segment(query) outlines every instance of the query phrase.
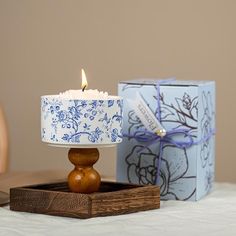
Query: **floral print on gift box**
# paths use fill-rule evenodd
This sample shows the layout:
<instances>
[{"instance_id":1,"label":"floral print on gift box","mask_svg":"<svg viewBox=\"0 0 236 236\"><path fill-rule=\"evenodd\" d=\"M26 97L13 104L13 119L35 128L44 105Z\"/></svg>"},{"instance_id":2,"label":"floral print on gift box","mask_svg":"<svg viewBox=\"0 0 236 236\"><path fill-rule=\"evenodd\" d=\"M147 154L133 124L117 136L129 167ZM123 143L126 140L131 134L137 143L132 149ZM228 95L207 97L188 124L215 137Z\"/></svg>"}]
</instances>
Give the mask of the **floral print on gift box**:
<instances>
[{"instance_id":1,"label":"floral print on gift box","mask_svg":"<svg viewBox=\"0 0 236 236\"><path fill-rule=\"evenodd\" d=\"M209 92L207 93L203 92L202 95L202 101L204 113L202 118L201 121L201 129L202 137L207 136L213 128L212 126L215 113L213 109L212 101L212 97L210 93ZM202 143L201 144L201 159L202 167L205 168L207 164L212 165L213 165L210 153L212 148L212 140L210 139Z\"/></svg>"},{"instance_id":2,"label":"floral print on gift box","mask_svg":"<svg viewBox=\"0 0 236 236\"><path fill-rule=\"evenodd\" d=\"M158 184L161 188L161 196L170 198L179 199L178 192L177 193L171 190L173 186L179 186L177 187L180 191L185 191L185 200L189 199L196 191L194 184L193 183L192 188L185 189L181 187L186 182L194 182L196 177L197 176L188 176L186 175L188 168L188 157L185 149L178 150L178 155L175 155L177 147L170 145L165 145L163 148L163 155L161 163L160 177ZM196 137L197 124L198 104L198 97L192 97L185 92L182 98L175 97L176 104L168 104L165 100L164 93L160 94L161 110L161 118L163 125L167 122L171 122L173 129L183 128L188 128L192 135ZM126 162L128 166L127 175L130 182L134 180L128 176L132 176L138 184L155 184L157 175L156 170L159 156L159 152L157 149L156 155L150 148L146 148L141 152L135 151L137 144L126 158ZM131 134L141 128L144 128L141 122L132 109L129 113L129 132ZM170 159L166 153L166 149L169 149L168 153L173 155ZM130 158L134 152L137 158ZM156 95L153 99L157 100ZM128 173L132 171L132 174Z\"/></svg>"},{"instance_id":3,"label":"floral print on gift box","mask_svg":"<svg viewBox=\"0 0 236 236\"><path fill-rule=\"evenodd\" d=\"M195 193L196 189L194 185L195 184L191 184L192 188L182 188L186 183L190 183L194 183L196 176L187 176L186 174L189 166L187 154L185 149L181 149L181 156L179 152L177 157L175 154L176 147L168 145L163 146L163 154L162 158L161 167L158 184L161 189L161 197L168 197L169 199L173 199L180 200L178 199L186 200L190 198ZM133 183L146 184L155 184L157 176L157 165L159 156L158 153L154 153L150 148L140 145L136 145L125 159L128 167L127 170L127 174L129 182ZM170 156L166 155L166 150L169 149L168 152L174 154ZM186 198L182 199L183 192ZM175 191L175 189L179 189L179 191ZM139 152L140 148L143 150Z\"/></svg>"}]
</instances>

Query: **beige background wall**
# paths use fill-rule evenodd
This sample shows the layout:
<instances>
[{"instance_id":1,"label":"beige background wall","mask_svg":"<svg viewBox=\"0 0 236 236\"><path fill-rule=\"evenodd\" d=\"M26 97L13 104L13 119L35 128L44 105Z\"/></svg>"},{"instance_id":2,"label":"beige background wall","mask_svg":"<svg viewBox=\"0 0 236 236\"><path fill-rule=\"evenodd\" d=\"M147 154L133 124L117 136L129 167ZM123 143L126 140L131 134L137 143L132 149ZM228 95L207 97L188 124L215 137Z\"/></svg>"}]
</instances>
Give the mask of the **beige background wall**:
<instances>
[{"instance_id":1,"label":"beige background wall","mask_svg":"<svg viewBox=\"0 0 236 236\"><path fill-rule=\"evenodd\" d=\"M116 94L118 80L130 79L141 76L146 77L175 76L179 79L190 80L217 80L217 145L216 149L217 157L216 171L217 181L236 181L236 160L234 143L236 131L235 127L236 113L235 107L236 43L236 1L232 0L192 0L152 0L113 0L85 1L59 0L0 0L0 102L4 107L8 120L10 132L10 170L43 169L68 169L72 167L66 157L66 149L52 148L42 144L40 140L40 95L47 94L54 94L72 88L80 88L80 72L81 66L85 68L91 89L96 88ZM102 156L97 166L104 175L115 175L115 149L102 150Z\"/></svg>"}]
</instances>

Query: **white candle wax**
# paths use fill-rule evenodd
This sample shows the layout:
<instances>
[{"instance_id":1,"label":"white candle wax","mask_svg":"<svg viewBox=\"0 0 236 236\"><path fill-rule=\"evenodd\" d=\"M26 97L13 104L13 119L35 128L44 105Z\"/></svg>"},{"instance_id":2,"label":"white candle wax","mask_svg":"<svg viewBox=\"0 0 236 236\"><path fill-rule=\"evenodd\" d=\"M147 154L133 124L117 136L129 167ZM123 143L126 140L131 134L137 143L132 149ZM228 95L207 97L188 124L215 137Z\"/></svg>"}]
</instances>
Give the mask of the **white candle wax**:
<instances>
[{"instance_id":1,"label":"white candle wax","mask_svg":"<svg viewBox=\"0 0 236 236\"><path fill-rule=\"evenodd\" d=\"M98 99L104 100L108 99L113 98L113 96L109 96L107 92L100 91L96 90L89 89L87 90L83 90L85 91L79 90L68 90L59 94L59 97L63 99L72 99L89 100L100 100Z\"/></svg>"}]
</instances>

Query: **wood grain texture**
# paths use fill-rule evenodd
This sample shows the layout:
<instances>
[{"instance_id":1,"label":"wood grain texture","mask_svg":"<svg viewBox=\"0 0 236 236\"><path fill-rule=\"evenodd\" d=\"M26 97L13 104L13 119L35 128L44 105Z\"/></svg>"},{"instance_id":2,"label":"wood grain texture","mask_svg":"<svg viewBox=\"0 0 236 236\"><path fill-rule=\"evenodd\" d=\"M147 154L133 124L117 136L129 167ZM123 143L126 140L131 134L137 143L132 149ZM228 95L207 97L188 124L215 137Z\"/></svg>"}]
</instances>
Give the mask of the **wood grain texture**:
<instances>
[{"instance_id":1,"label":"wood grain texture","mask_svg":"<svg viewBox=\"0 0 236 236\"><path fill-rule=\"evenodd\" d=\"M37 185L26 187L11 188L10 193L10 209L16 211L20 211L45 214L81 218L89 218L99 216L105 216L123 214L147 210L155 209L160 207L160 191L158 186L142 186L109 182L102 182L99 192L88 194L74 193L69 191L66 181L61 183L57 183Z\"/></svg>"},{"instance_id":2,"label":"wood grain texture","mask_svg":"<svg viewBox=\"0 0 236 236\"><path fill-rule=\"evenodd\" d=\"M72 164L76 167L72 170L68 176L68 184L69 188L72 192L81 193L87 193L85 194L96 192L98 191L100 186L101 180L100 174L93 168L93 166L97 161L99 158L99 152L97 148L71 148L68 153L68 157Z\"/></svg>"}]
</instances>

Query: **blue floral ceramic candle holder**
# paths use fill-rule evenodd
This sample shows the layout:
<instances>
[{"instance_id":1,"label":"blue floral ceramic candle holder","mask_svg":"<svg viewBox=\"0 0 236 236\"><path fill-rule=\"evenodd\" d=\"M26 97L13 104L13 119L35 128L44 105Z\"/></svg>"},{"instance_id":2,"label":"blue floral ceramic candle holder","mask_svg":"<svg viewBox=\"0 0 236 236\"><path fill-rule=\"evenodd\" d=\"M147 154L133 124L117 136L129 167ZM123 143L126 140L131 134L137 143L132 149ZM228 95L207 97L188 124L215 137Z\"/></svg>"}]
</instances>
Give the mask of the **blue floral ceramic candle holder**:
<instances>
[{"instance_id":1,"label":"blue floral ceramic candle holder","mask_svg":"<svg viewBox=\"0 0 236 236\"><path fill-rule=\"evenodd\" d=\"M42 96L41 101L41 131L42 141L47 143L56 145L83 146L96 146L113 145L121 142L122 114L122 99L119 97L111 96L106 100L69 100L60 98L58 95L49 95L47 96Z\"/></svg>"},{"instance_id":2,"label":"blue floral ceramic candle holder","mask_svg":"<svg viewBox=\"0 0 236 236\"><path fill-rule=\"evenodd\" d=\"M49 95L41 97L41 133L42 141L50 145L70 147L69 156L70 161L75 165L75 169L68 175L68 186L72 192L89 193L98 191L101 179L97 171L93 169L93 164L98 160L99 154L97 147L110 146L121 142L122 116L122 112L123 102L122 98L115 96L108 96L107 99L70 99L62 97L59 95Z\"/></svg>"}]
</instances>

